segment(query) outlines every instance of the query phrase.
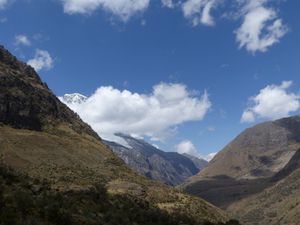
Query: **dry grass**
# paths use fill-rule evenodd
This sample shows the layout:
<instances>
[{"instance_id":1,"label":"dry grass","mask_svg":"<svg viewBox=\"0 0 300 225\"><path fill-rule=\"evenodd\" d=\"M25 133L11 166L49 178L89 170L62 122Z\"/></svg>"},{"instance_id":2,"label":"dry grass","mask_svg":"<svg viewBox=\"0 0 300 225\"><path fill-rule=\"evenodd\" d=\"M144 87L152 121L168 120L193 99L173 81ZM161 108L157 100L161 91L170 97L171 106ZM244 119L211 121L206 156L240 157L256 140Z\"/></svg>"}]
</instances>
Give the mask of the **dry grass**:
<instances>
[{"instance_id":1,"label":"dry grass","mask_svg":"<svg viewBox=\"0 0 300 225\"><path fill-rule=\"evenodd\" d=\"M98 140L88 135L82 136L63 125L56 129L48 132L40 132L16 129L0 126L0 153L5 164L34 178L44 179L51 183L52 187L61 191L87 189L96 183L103 182L107 183L108 191L113 194L128 194L148 201L160 208L168 211L171 213L177 212L184 213L200 223L205 220L213 222L223 222L228 219L227 215L221 210L198 198L189 196L174 188L170 188L160 183L151 181L144 177L137 174L126 167L124 163L115 156L109 148Z\"/></svg>"}]
</instances>

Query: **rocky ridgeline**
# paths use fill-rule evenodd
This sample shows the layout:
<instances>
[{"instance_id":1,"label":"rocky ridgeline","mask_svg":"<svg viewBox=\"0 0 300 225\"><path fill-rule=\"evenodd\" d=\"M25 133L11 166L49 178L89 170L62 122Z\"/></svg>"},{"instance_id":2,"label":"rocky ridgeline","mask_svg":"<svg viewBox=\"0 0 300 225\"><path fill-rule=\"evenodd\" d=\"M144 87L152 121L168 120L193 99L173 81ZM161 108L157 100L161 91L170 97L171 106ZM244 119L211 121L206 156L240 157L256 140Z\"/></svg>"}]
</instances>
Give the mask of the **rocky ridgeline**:
<instances>
[{"instance_id":1,"label":"rocky ridgeline","mask_svg":"<svg viewBox=\"0 0 300 225\"><path fill-rule=\"evenodd\" d=\"M98 136L91 128L81 121L79 117L75 114L55 96L45 83L43 83L33 68L18 60L12 55L2 46L0 46L0 123L11 126L15 128L29 129L38 131L48 129L52 126L54 127L59 124L64 123L68 125L73 130L78 133L86 133L98 138Z\"/></svg>"}]
</instances>

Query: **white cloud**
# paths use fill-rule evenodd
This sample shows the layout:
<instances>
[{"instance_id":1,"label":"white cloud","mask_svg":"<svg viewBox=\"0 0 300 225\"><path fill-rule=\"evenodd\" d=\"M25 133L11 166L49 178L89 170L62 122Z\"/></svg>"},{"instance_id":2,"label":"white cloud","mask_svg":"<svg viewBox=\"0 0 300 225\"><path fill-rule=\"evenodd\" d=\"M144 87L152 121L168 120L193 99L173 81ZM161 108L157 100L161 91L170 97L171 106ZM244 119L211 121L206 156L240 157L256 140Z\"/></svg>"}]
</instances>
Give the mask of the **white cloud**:
<instances>
[{"instance_id":1,"label":"white cloud","mask_svg":"<svg viewBox=\"0 0 300 225\"><path fill-rule=\"evenodd\" d=\"M273 6L275 1L269 0L236 0L227 2L223 0L161 0L162 5L169 8L176 9L180 7L185 18L191 21L193 26L203 25L210 26L215 26L215 19L219 15L219 19L242 20L241 25L235 30L236 40L240 48L244 48L248 51L254 53L258 51L265 52L272 46L280 41L283 36L288 32L288 29L278 14L279 10ZM114 15L126 22L134 15L143 12L149 8L151 0L59 0L63 5L65 13L72 14L90 14L95 11L101 9ZM212 16L212 12L215 11L220 14ZM215 10L221 8L225 10Z\"/></svg>"},{"instance_id":2,"label":"white cloud","mask_svg":"<svg viewBox=\"0 0 300 225\"><path fill-rule=\"evenodd\" d=\"M206 157L204 157L205 160L210 161L217 155L217 152L213 153L208 154Z\"/></svg>"},{"instance_id":3,"label":"white cloud","mask_svg":"<svg viewBox=\"0 0 300 225\"><path fill-rule=\"evenodd\" d=\"M98 9L103 9L119 17L124 21L126 21L132 16L135 14L142 12L148 8L150 1L151 0L61 0L63 4L64 8L64 11L69 14L73 14L77 13L84 14L89 14Z\"/></svg>"},{"instance_id":4,"label":"white cloud","mask_svg":"<svg viewBox=\"0 0 300 225\"><path fill-rule=\"evenodd\" d=\"M164 7L173 8L174 8L174 5L173 0L161 0Z\"/></svg>"},{"instance_id":5,"label":"white cloud","mask_svg":"<svg viewBox=\"0 0 300 225\"><path fill-rule=\"evenodd\" d=\"M257 51L263 52L267 51L269 47L279 42L282 37L287 33L287 28L278 17L277 12L272 8L265 6L271 0L243 0L245 3L241 10L241 14L243 17L243 22L241 26L237 29L236 34L236 39L240 46L240 48L245 47L249 51L253 53Z\"/></svg>"},{"instance_id":6,"label":"white cloud","mask_svg":"<svg viewBox=\"0 0 300 225\"><path fill-rule=\"evenodd\" d=\"M189 140L185 140L179 143L179 144L175 146L176 151L180 154L186 154L194 156L199 158L204 159L207 161L209 161L213 159L213 157L218 153L209 153L208 155L204 156L201 155L198 151L193 143Z\"/></svg>"},{"instance_id":7,"label":"white cloud","mask_svg":"<svg viewBox=\"0 0 300 225\"><path fill-rule=\"evenodd\" d=\"M26 35L16 35L15 38L15 44L18 45L30 46L31 45L31 41L29 39Z\"/></svg>"},{"instance_id":8,"label":"white cloud","mask_svg":"<svg viewBox=\"0 0 300 225\"><path fill-rule=\"evenodd\" d=\"M217 129L213 126L209 126L208 128L207 126L207 131L211 132L215 132L216 130Z\"/></svg>"},{"instance_id":9,"label":"white cloud","mask_svg":"<svg viewBox=\"0 0 300 225\"><path fill-rule=\"evenodd\" d=\"M1 18L0 19L0 23L5 23L9 20L5 17Z\"/></svg>"},{"instance_id":10,"label":"white cloud","mask_svg":"<svg viewBox=\"0 0 300 225\"><path fill-rule=\"evenodd\" d=\"M188 140L185 140L181 142L176 146L176 151L180 154L184 154L184 153L198 157L199 157L199 154L196 148L192 142Z\"/></svg>"},{"instance_id":11,"label":"white cloud","mask_svg":"<svg viewBox=\"0 0 300 225\"><path fill-rule=\"evenodd\" d=\"M114 133L119 132L133 135L144 136L148 136L154 139L162 140L172 132L176 126L188 121L197 121L202 120L210 108L211 103L206 92L201 96L196 96L189 92L184 84L170 84L162 83L153 87L152 93L147 95L145 94L134 93L127 90L121 91L110 86L98 88L94 94L81 104L76 104L65 103L72 109L79 114L84 121L90 124L97 133L102 137L106 139L112 140ZM62 102L64 98L60 98Z\"/></svg>"},{"instance_id":12,"label":"white cloud","mask_svg":"<svg viewBox=\"0 0 300 225\"><path fill-rule=\"evenodd\" d=\"M29 65L33 67L36 71L40 71L40 70L44 69L48 70L52 68L53 66L54 61L48 51L37 49L35 53L35 54L34 58L29 60L27 63Z\"/></svg>"},{"instance_id":13,"label":"white cloud","mask_svg":"<svg viewBox=\"0 0 300 225\"><path fill-rule=\"evenodd\" d=\"M288 116L292 112L297 111L300 107L300 96L294 93L290 93L287 89L292 85L292 81L283 81L281 85L267 85L264 89L260 90L259 94L255 96L250 98L250 102L252 106L246 109L243 113L241 118L241 122L254 122L256 118L277 119Z\"/></svg>"},{"instance_id":14,"label":"white cloud","mask_svg":"<svg viewBox=\"0 0 300 225\"><path fill-rule=\"evenodd\" d=\"M242 123L246 122L250 123L255 121L255 116L254 112L251 111L253 110L248 109L247 110L243 112L241 119L241 122L244 122Z\"/></svg>"},{"instance_id":15,"label":"white cloud","mask_svg":"<svg viewBox=\"0 0 300 225\"><path fill-rule=\"evenodd\" d=\"M211 15L211 10L218 5L219 1L217 0L188 0L182 4L182 9L185 17L191 20L193 25L195 26L201 24L212 26L215 24L214 19Z\"/></svg>"},{"instance_id":16,"label":"white cloud","mask_svg":"<svg viewBox=\"0 0 300 225\"><path fill-rule=\"evenodd\" d=\"M10 1L11 0L0 0L0 9L4 9L8 4Z\"/></svg>"}]
</instances>

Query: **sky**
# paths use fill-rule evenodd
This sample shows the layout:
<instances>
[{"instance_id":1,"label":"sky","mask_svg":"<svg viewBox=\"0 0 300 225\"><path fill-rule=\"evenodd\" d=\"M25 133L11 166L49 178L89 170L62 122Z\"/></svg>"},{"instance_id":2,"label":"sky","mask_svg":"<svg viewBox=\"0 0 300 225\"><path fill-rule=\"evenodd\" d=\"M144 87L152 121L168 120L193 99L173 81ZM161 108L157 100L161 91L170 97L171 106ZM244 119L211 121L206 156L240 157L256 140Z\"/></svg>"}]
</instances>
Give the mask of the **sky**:
<instances>
[{"instance_id":1,"label":"sky","mask_svg":"<svg viewBox=\"0 0 300 225\"><path fill-rule=\"evenodd\" d=\"M300 1L290 0L106 0L0 0L0 43L20 59L35 68L43 79L57 96L73 93L79 93L87 97L83 103L68 105L75 111L98 132L101 137L114 140L114 132L123 132L146 140L165 151L185 152L210 159L214 153L219 151L243 130L258 123L298 114L300 110L300 20L299 15Z\"/></svg>"}]
</instances>

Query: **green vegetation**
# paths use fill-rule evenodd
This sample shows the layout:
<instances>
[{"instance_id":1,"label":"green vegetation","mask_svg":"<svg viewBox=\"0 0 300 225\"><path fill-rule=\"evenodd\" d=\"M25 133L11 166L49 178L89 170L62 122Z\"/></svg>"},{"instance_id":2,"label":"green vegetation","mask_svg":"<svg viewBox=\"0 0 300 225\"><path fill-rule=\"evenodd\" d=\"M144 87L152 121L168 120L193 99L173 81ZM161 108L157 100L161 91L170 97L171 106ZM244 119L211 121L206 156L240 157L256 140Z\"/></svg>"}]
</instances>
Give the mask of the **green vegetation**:
<instances>
[{"instance_id":1,"label":"green vegetation","mask_svg":"<svg viewBox=\"0 0 300 225\"><path fill-rule=\"evenodd\" d=\"M98 184L86 190L78 191L61 192L52 190L47 182L43 182L15 172L8 168L2 165L0 168L0 225L31 224L50 224L65 225L72 224L105 225L128 225L137 224L149 225L198 224L192 219L178 212L170 214L152 205L145 200L142 200L130 195L113 194L109 194L104 184ZM229 221L226 225L235 225L240 224L236 221ZM204 222L205 225L212 225L214 223Z\"/></svg>"}]
</instances>

